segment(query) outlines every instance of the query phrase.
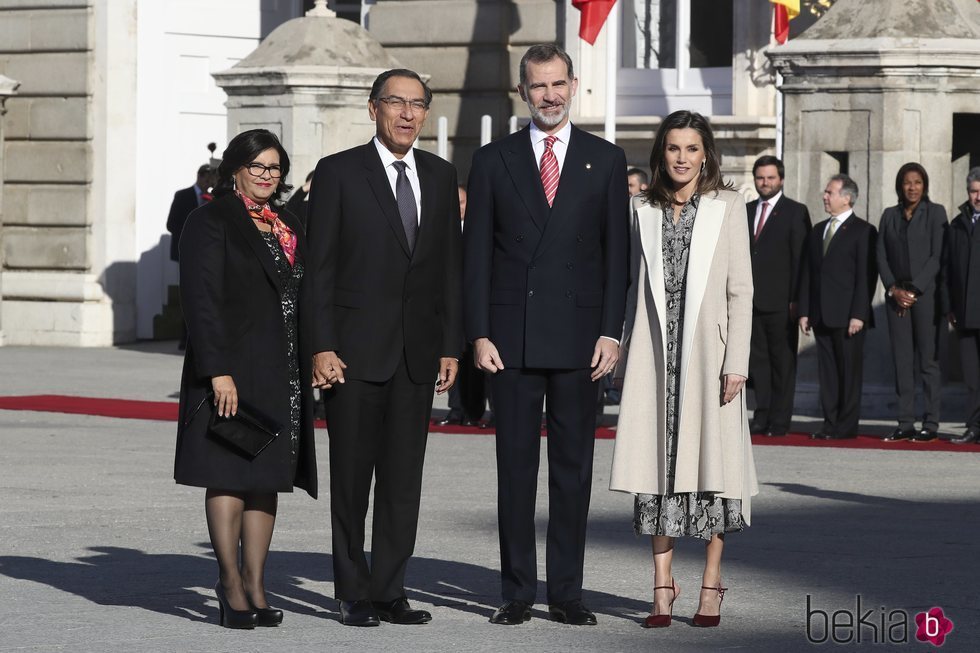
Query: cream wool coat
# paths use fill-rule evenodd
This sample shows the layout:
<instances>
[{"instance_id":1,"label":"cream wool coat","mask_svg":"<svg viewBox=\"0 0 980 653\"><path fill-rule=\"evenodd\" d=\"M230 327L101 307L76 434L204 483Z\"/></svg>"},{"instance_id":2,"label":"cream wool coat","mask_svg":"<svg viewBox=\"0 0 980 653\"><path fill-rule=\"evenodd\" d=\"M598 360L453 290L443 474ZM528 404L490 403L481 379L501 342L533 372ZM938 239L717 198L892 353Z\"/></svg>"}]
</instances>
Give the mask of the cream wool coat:
<instances>
[{"instance_id":1,"label":"cream wool coat","mask_svg":"<svg viewBox=\"0 0 980 653\"><path fill-rule=\"evenodd\" d=\"M736 191L723 190L702 195L697 211L689 256L681 348L677 458L673 491L679 493L711 491L722 497L742 500L742 514L747 524L751 516L751 498L758 489L743 391L726 406L721 401L724 374L735 374L747 377L751 329L753 284L745 201ZM631 250L631 282L624 333L625 375L609 489L631 493L666 494L666 408L665 385L666 317L662 246L662 210L640 197L634 198Z\"/></svg>"}]
</instances>

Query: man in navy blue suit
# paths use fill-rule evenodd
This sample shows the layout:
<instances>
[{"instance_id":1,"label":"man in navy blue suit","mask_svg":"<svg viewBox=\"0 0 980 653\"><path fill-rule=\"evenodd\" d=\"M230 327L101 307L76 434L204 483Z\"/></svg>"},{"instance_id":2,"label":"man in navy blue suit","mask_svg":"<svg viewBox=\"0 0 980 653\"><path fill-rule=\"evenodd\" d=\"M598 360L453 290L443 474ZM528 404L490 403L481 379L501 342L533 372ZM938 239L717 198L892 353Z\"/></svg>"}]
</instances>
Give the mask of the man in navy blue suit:
<instances>
[{"instance_id":1,"label":"man in navy blue suit","mask_svg":"<svg viewBox=\"0 0 980 653\"><path fill-rule=\"evenodd\" d=\"M490 373L497 433L498 510L503 604L492 616L491 623L508 625L526 622L535 599L537 579L534 514L540 446L540 419L545 395L547 399L549 482L549 520L547 544L547 596L552 620L579 625L596 624L595 615L581 602L586 525L590 498L595 421L596 382L615 368L623 325L627 282L628 200L625 153L619 148L570 124L568 106L578 86L571 60L561 48L548 44L532 46L521 60L518 91L532 112L530 126L476 151L471 170L464 247L464 320L467 339L473 343L476 366Z\"/></svg>"}]
</instances>

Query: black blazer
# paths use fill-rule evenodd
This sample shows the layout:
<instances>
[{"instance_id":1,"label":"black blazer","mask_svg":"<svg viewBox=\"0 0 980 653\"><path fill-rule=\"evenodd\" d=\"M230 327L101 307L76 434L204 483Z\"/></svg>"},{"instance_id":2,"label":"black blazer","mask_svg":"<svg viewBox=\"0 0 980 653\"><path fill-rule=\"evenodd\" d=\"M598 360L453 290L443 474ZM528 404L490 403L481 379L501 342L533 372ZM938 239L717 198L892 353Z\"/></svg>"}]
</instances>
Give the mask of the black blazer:
<instances>
[{"instance_id":1,"label":"black blazer","mask_svg":"<svg viewBox=\"0 0 980 653\"><path fill-rule=\"evenodd\" d=\"M799 315L808 317L811 325L832 328L847 328L850 319L861 319L868 329L874 325L871 302L877 280L875 266L875 245L877 232L874 226L852 214L837 230L825 256L823 252L823 235L829 219L816 224L807 238L800 284Z\"/></svg>"},{"instance_id":2,"label":"black blazer","mask_svg":"<svg viewBox=\"0 0 980 653\"><path fill-rule=\"evenodd\" d=\"M753 308L760 312L780 312L787 311L790 303L795 300L798 292L804 242L811 228L810 217L806 206L782 195L776 204L771 207L759 238L754 238L755 216L759 200L747 203L748 222L754 287Z\"/></svg>"},{"instance_id":3,"label":"black blazer","mask_svg":"<svg viewBox=\"0 0 980 653\"><path fill-rule=\"evenodd\" d=\"M937 288L940 271L944 236L948 223L945 209L941 205L935 204L927 199L920 203L907 227L907 242L903 245L898 232L900 222L904 220L904 209L900 206L887 207L881 216L877 246L877 266L884 288L888 289L897 282L910 282L934 303L938 313ZM906 279L897 278L894 268L901 255L907 255L911 277ZM898 308L894 300L889 300L891 307Z\"/></svg>"},{"instance_id":4,"label":"black blazer","mask_svg":"<svg viewBox=\"0 0 980 653\"><path fill-rule=\"evenodd\" d=\"M955 316L958 329L980 329L980 225L971 231L972 208L967 202L959 207L959 214L952 220L946 233L943 257L943 312L952 312Z\"/></svg>"},{"instance_id":5,"label":"black blazer","mask_svg":"<svg viewBox=\"0 0 980 653\"><path fill-rule=\"evenodd\" d=\"M179 243L182 231L189 214L198 207L198 201L194 186L176 191L167 219L167 230L171 234L170 249L170 258L174 261L179 261Z\"/></svg>"},{"instance_id":6,"label":"black blazer","mask_svg":"<svg viewBox=\"0 0 980 653\"><path fill-rule=\"evenodd\" d=\"M315 171L308 211L311 288L314 311L313 352L336 351L347 366L346 377L378 383L390 379L404 355L411 380L417 383L432 383L438 376L440 357L460 357L463 349L460 296L461 240L456 168L441 158L420 150L414 150L421 190L421 215L414 253L410 253L394 196L374 142L369 143L321 159Z\"/></svg>"},{"instance_id":7,"label":"black blazer","mask_svg":"<svg viewBox=\"0 0 980 653\"><path fill-rule=\"evenodd\" d=\"M505 366L568 369L588 368L598 337L607 336L617 339L622 337L628 269L629 201L625 155L620 148L573 126L553 207L548 208L527 128L485 146L475 153L468 184L468 196L464 242L465 253L464 284L467 291L465 311L466 335L469 341L488 336L496 346Z\"/></svg>"},{"instance_id":8,"label":"black blazer","mask_svg":"<svg viewBox=\"0 0 980 653\"><path fill-rule=\"evenodd\" d=\"M295 484L316 498L317 482L313 423L312 358L309 342L309 315L301 301L298 310L299 331L298 346L302 413L298 464L294 474L291 462L289 372L286 335L281 302L281 286L274 259L239 198L231 192L195 210L185 226L181 237L180 290L188 337L181 384L175 479L183 484L235 491L291 491ZM206 405L194 414L211 385L212 376L232 375L240 398L285 427L279 437L251 462L207 436L207 424L211 409ZM282 209L279 215L297 235L297 258L303 262L308 256L305 235L295 216Z\"/></svg>"}]
</instances>

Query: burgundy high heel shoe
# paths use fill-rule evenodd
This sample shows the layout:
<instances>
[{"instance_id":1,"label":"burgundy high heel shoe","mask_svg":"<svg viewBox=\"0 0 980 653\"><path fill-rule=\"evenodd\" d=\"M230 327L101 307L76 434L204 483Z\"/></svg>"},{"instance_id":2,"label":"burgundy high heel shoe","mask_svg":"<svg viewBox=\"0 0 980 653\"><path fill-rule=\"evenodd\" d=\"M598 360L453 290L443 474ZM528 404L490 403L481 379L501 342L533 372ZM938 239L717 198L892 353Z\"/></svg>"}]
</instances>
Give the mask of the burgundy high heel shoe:
<instances>
[{"instance_id":1,"label":"burgundy high heel shoe","mask_svg":"<svg viewBox=\"0 0 980 653\"><path fill-rule=\"evenodd\" d=\"M667 627L671 625L672 617L672 607L680 592L680 588L672 578L672 586L660 586L654 587L654 591L661 589L671 589L673 592L673 596L670 602L669 607L670 611L665 615L648 615L642 624L643 628L656 628Z\"/></svg>"},{"instance_id":2,"label":"burgundy high heel shoe","mask_svg":"<svg viewBox=\"0 0 980 653\"><path fill-rule=\"evenodd\" d=\"M701 589L712 590L719 592L719 615L712 616L708 615L695 614L692 620L692 625L700 627L717 627L720 623L720 613L721 603L724 599L724 595L728 588L722 587L720 581L717 587L702 586Z\"/></svg>"}]
</instances>

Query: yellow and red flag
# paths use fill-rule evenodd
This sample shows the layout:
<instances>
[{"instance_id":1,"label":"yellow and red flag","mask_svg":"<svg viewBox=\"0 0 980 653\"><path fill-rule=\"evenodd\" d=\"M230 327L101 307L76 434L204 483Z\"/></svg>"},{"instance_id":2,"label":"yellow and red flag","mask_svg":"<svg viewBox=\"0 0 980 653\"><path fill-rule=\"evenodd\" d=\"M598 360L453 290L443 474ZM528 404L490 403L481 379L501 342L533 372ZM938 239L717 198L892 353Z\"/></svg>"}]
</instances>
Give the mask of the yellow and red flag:
<instances>
[{"instance_id":1,"label":"yellow and red flag","mask_svg":"<svg viewBox=\"0 0 980 653\"><path fill-rule=\"evenodd\" d=\"M778 44L783 44L788 40L789 34L789 21L799 15L800 11L800 0L769 0L773 7L774 16L773 21L773 31Z\"/></svg>"},{"instance_id":2,"label":"yellow and red flag","mask_svg":"<svg viewBox=\"0 0 980 653\"><path fill-rule=\"evenodd\" d=\"M607 18L614 5L616 0L572 0L572 5L581 12L579 36L591 45L593 45Z\"/></svg>"}]
</instances>

